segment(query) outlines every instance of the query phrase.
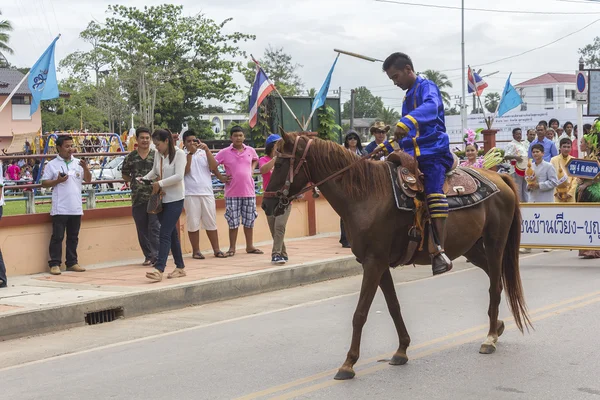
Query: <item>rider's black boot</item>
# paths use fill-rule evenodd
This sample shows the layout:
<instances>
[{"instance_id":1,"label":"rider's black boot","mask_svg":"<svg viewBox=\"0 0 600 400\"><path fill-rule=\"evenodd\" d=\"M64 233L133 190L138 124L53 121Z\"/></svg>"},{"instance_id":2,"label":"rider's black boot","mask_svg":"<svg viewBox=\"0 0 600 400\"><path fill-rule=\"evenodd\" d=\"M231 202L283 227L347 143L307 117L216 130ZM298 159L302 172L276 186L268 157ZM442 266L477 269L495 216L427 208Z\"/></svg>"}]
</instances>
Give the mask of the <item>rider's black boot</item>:
<instances>
[{"instance_id":1,"label":"rider's black boot","mask_svg":"<svg viewBox=\"0 0 600 400\"><path fill-rule=\"evenodd\" d=\"M452 262L445 253L444 246L446 235L446 218L431 218L431 225L435 234L433 235L436 240L434 242L435 252L431 253L433 275L441 274L450 271L452 268Z\"/></svg>"}]
</instances>

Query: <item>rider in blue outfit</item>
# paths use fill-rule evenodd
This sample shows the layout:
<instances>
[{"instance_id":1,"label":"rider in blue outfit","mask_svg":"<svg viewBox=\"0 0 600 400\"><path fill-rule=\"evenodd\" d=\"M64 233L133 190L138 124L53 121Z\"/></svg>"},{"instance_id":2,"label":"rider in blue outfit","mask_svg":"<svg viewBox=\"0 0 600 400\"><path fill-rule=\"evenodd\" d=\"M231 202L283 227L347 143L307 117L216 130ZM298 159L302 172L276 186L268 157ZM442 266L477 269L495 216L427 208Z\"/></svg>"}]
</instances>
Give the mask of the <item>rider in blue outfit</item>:
<instances>
[{"instance_id":1,"label":"rider in blue outfit","mask_svg":"<svg viewBox=\"0 0 600 400\"><path fill-rule=\"evenodd\" d=\"M396 126L395 135L401 148L408 153L415 156L424 175L424 182L426 199L431 221L436 238L437 250L431 255L433 275L444 273L452 269L452 263L443 250L446 234L446 222L448 214L448 204L443 188L446 173L451 169L454 159L449 148L449 138L446 132L444 112L444 104L436 84L415 74L412 61L408 55L399 52L391 54L384 62L383 69L394 84L407 92L402 106L402 117Z\"/></svg>"}]
</instances>

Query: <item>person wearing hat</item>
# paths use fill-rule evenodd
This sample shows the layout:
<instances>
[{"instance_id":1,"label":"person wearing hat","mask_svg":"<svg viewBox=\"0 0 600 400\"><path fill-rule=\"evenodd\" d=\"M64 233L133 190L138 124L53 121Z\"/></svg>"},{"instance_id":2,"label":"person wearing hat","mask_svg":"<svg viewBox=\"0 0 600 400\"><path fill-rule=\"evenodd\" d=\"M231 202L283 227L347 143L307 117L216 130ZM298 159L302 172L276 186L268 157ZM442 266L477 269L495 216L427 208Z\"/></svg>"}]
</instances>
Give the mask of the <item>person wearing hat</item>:
<instances>
[{"instance_id":1,"label":"person wearing hat","mask_svg":"<svg viewBox=\"0 0 600 400\"><path fill-rule=\"evenodd\" d=\"M424 176L424 189L431 222L435 251L431 253L433 275L437 275L452 270L452 262L445 253L444 246L446 231L446 222L448 215L448 204L443 188L446 174L452 167L454 163L454 157L450 151L449 140L445 125L444 104L439 89L435 83L416 74L410 57L403 53L397 52L390 55L383 63L383 70L392 81L394 85L406 91L402 109L402 117L396 126L394 134L401 148L406 152L415 157Z\"/></svg>"},{"instance_id":2,"label":"person wearing hat","mask_svg":"<svg viewBox=\"0 0 600 400\"><path fill-rule=\"evenodd\" d=\"M374 136L375 140L368 144L365 150L369 154L376 149L377 146L383 143L387 140L387 134L390 130L390 126L385 124L383 121L377 121L372 125L370 129L370 133ZM394 150L392 146L388 143L385 147L388 153L392 153ZM381 158L382 160L385 159L385 151Z\"/></svg>"},{"instance_id":3,"label":"person wearing hat","mask_svg":"<svg viewBox=\"0 0 600 400\"><path fill-rule=\"evenodd\" d=\"M285 232L288 219L292 208L288 205L282 215L275 216L271 215L267 217L269 227L273 240L273 244L271 256L273 264L282 265L288 261L288 256L284 240ZM272 134L268 136L265 145L265 155L259 159L259 169L262 176L263 184L263 192L267 189L277 157L274 155L276 143L282 138L276 134Z\"/></svg>"},{"instance_id":4,"label":"person wearing hat","mask_svg":"<svg viewBox=\"0 0 600 400\"><path fill-rule=\"evenodd\" d=\"M344 147L350 152L359 156L362 156L368 154L366 150L362 148L359 135L355 130L349 130L345 137L344 143ZM340 219L340 231L341 233L339 242L343 248L351 248L350 244L345 233L344 224L342 219Z\"/></svg>"}]
</instances>

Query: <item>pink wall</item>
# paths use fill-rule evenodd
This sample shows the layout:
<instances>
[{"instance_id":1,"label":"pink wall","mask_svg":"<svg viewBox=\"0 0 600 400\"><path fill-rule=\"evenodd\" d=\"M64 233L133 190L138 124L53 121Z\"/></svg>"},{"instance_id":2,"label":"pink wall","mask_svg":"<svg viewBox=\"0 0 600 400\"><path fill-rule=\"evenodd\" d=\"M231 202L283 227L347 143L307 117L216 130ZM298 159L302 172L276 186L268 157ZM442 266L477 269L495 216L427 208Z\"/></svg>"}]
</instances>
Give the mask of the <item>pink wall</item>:
<instances>
[{"instance_id":1,"label":"pink wall","mask_svg":"<svg viewBox=\"0 0 600 400\"><path fill-rule=\"evenodd\" d=\"M39 109L31 116L31 120L20 120L12 121L12 108L10 102L0 113L0 138L2 141L2 148L6 148L11 143L5 144L6 137L12 137L12 132L17 133L24 133L37 132L41 127L41 110ZM8 96L4 95L0 97L0 106Z\"/></svg>"}]
</instances>

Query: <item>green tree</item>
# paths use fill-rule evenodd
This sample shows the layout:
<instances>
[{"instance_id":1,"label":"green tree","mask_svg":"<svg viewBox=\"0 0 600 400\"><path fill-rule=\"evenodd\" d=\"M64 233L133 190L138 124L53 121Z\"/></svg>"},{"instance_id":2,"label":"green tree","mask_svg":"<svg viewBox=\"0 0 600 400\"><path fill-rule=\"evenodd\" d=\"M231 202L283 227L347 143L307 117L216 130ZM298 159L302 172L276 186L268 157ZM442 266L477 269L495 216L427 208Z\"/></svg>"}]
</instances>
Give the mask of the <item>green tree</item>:
<instances>
[{"instance_id":1,"label":"green tree","mask_svg":"<svg viewBox=\"0 0 600 400\"><path fill-rule=\"evenodd\" d=\"M328 105L324 105L317 110L318 123L319 123L317 131L319 138L327 140L338 141L341 128L337 123L335 119L335 110Z\"/></svg>"},{"instance_id":2,"label":"green tree","mask_svg":"<svg viewBox=\"0 0 600 400\"><path fill-rule=\"evenodd\" d=\"M490 92L485 95L484 101L484 105L489 112L492 113L496 112L500 99L500 94L496 92Z\"/></svg>"},{"instance_id":3,"label":"green tree","mask_svg":"<svg viewBox=\"0 0 600 400\"><path fill-rule=\"evenodd\" d=\"M460 115L460 110L457 109L455 105L454 107L450 108L446 108L444 111L444 113L446 116L455 115Z\"/></svg>"},{"instance_id":4,"label":"green tree","mask_svg":"<svg viewBox=\"0 0 600 400\"><path fill-rule=\"evenodd\" d=\"M0 66L8 65L8 61L6 58L5 54L13 54L14 52L11 47L10 48L8 44L10 37L10 33L13 29L11 22L7 20L0 20ZM0 10L0 16L2 13Z\"/></svg>"},{"instance_id":5,"label":"green tree","mask_svg":"<svg viewBox=\"0 0 600 400\"><path fill-rule=\"evenodd\" d=\"M318 93L316 88L310 88L307 92L307 96L312 98L316 97L317 93Z\"/></svg>"},{"instance_id":6,"label":"green tree","mask_svg":"<svg viewBox=\"0 0 600 400\"><path fill-rule=\"evenodd\" d=\"M376 118L382 121L387 125L394 126L400 120L401 116L395 109L388 107L383 107L380 111Z\"/></svg>"},{"instance_id":7,"label":"green tree","mask_svg":"<svg viewBox=\"0 0 600 400\"><path fill-rule=\"evenodd\" d=\"M303 88L303 84L296 70L302 67L302 65L292 62L292 56L284 52L284 48L272 48L270 45L265 49L263 57L257 60L269 78L275 85L282 96L295 96L300 94ZM239 70L244 76L250 87L254 81L256 73L256 66L254 62L250 61L244 67L240 67Z\"/></svg>"},{"instance_id":8,"label":"green tree","mask_svg":"<svg viewBox=\"0 0 600 400\"><path fill-rule=\"evenodd\" d=\"M187 117L197 115L206 100L231 101L240 90L233 80L233 73L239 63L234 60L245 53L238 48L241 42L253 40L254 36L232 31L227 25L231 19L218 23L200 14L190 16L184 15L182 6L164 4L162 5L139 8L116 5L108 7L108 17L102 27L91 22L81 36L91 44L92 50L71 56L62 64L85 76L85 65L76 61L84 54L99 63L87 63L87 73L108 71L119 80L119 95L124 98L131 109L137 109L140 122L152 128L156 125L178 130Z\"/></svg>"},{"instance_id":9,"label":"green tree","mask_svg":"<svg viewBox=\"0 0 600 400\"><path fill-rule=\"evenodd\" d=\"M600 68L600 37L595 37L593 43L589 44L584 47L579 49L578 53L583 57L586 67L591 68Z\"/></svg>"},{"instance_id":10,"label":"green tree","mask_svg":"<svg viewBox=\"0 0 600 400\"><path fill-rule=\"evenodd\" d=\"M376 118L383 108L384 106L381 98L373 95L369 89L363 86L355 89L355 95L354 118ZM350 118L351 104L350 99L343 104L342 118L346 119Z\"/></svg>"},{"instance_id":11,"label":"green tree","mask_svg":"<svg viewBox=\"0 0 600 400\"><path fill-rule=\"evenodd\" d=\"M438 87L443 101L449 107L451 104L451 98L449 94L445 89L448 88L452 88L453 86L452 82L449 80L447 75L438 71L429 69L421 73L423 77L435 83Z\"/></svg>"}]
</instances>

